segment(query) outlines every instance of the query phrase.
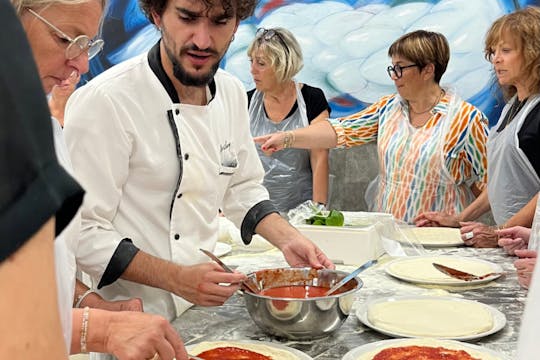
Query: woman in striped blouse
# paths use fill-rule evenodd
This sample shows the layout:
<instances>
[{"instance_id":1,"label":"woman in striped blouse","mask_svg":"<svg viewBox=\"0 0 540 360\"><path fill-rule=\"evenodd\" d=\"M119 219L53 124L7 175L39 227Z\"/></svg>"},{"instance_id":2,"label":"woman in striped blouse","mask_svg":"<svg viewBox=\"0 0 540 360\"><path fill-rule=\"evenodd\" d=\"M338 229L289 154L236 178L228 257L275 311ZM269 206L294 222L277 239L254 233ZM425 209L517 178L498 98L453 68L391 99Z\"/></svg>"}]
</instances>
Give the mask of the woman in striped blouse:
<instances>
[{"instance_id":1,"label":"woman in striped blouse","mask_svg":"<svg viewBox=\"0 0 540 360\"><path fill-rule=\"evenodd\" d=\"M286 147L305 148L320 147L350 147L377 141L379 162L379 174L376 180L377 192L370 204L370 210L392 213L396 218L410 223L421 213L427 211L442 211L450 213L458 213L474 200L486 185L486 161L487 119L481 111L461 99L453 89L439 86L439 82L446 69L450 54L448 42L441 33L419 30L404 35L394 42L389 49L388 54L394 64L386 69L396 86L397 93L385 97L356 114L311 125L307 128L257 137L255 141L262 144L261 148L267 152L274 152Z\"/></svg>"}]
</instances>

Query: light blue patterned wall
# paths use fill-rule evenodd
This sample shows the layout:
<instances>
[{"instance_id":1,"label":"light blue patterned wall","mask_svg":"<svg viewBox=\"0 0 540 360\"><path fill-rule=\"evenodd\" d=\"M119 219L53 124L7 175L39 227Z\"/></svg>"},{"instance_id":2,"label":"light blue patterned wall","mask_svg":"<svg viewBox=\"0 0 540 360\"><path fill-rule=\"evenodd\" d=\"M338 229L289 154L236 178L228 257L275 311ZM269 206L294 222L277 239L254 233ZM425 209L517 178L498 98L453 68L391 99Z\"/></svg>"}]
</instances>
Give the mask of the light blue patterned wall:
<instances>
[{"instance_id":1,"label":"light blue patterned wall","mask_svg":"<svg viewBox=\"0 0 540 360\"><path fill-rule=\"evenodd\" d=\"M394 87L385 70L389 63L387 52L388 46L403 33L422 28L441 32L449 39L452 54L449 66L441 82L456 87L461 96L479 107L488 115L491 124L496 121L501 108L491 81L492 77L490 64L483 57L483 41L485 32L493 20L506 13L529 4L540 4L540 1L480 0L400 1L368 0L308 1L264 0L259 3L254 16L242 22L221 66L241 79L248 90L252 85L246 49L258 27L270 27L281 26L290 29L303 47L305 65L297 79L323 89L332 107L332 116L342 116L358 111L381 96L394 92ZM148 22L138 7L136 0L112 0L104 25L105 52L91 62L91 70L88 79L114 64L145 51L154 44L159 35L155 28Z\"/></svg>"}]
</instances>

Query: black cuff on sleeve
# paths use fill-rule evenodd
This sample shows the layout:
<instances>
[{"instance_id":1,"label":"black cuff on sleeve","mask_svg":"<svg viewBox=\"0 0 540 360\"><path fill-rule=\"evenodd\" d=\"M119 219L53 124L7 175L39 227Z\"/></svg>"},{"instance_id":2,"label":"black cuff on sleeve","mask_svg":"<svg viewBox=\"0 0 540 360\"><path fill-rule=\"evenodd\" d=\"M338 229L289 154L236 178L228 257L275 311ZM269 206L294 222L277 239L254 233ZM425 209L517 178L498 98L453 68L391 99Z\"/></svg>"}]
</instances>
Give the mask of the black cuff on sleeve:
<instances>
[{"instance_id":1,"label":"black cuff on sleeve","mask_svg":"<svg viewBox=\"0 0 540 360\"><path fill-rule=\"evenodd\" d=\"M109 262L105 271L98 285L98 289L111 284L117 280L123 273L139 250L132 242L130 238L125 238L120 242L115 251Z\"/></svg>"},{"instance_id":2,"label":"black cuff on sleeve","mask_svg":"<svg viewBox=\"0 0 540 360\"><path fill-rule=\"evenodd\" d=\"M247 246L251 241L252 237L255 233L255 229L258 224L263 218L272 213L279 213L273 204L268 200L263 200L252 207L247 213L241 225L241 236L243 241Z\"/></svg>"}]
</instances>

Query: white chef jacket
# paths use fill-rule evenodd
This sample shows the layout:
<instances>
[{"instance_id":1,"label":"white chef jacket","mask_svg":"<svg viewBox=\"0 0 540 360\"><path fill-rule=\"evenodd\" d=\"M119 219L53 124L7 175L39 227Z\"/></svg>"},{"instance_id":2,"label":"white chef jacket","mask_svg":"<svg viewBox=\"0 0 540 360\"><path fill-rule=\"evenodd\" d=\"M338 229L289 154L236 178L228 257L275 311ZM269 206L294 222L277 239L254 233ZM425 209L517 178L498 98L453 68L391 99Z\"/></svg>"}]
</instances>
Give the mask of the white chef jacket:
<instances>
[{"instance_id":1,"label":"white chef jacket","mask_svg":"<svg viewBox=\"0 0 540 360\"><path fill-rule=\"evenodd\" d=\"M239 227L249 209L263 200L268 200L268 193L262 185L264 173L250 134L246 93L240 81L220 69L215 76L215 96L204 106L174 103L163 85L150 66L148 56L144 54L116 66L98 76L72 95L67 105L65 135L76 176L87 193L82 208L82 227L77 256L79 262L95 283L99 282L115 250L122 239L129 238L140 249L152 255L184 265L190 265L209 261L199 248L213 249L218 237L218 208ZM101 289L100 294L110 300L133 297L142 297L145 311L159 314L171 320L190 307L189 303L163 290L119 279L112 284ZM175 135L180 142L177 149ZM168 111L173 125L169 124ZM151 51L159 50L158 44Z\"/></svg>"}]
</instances>

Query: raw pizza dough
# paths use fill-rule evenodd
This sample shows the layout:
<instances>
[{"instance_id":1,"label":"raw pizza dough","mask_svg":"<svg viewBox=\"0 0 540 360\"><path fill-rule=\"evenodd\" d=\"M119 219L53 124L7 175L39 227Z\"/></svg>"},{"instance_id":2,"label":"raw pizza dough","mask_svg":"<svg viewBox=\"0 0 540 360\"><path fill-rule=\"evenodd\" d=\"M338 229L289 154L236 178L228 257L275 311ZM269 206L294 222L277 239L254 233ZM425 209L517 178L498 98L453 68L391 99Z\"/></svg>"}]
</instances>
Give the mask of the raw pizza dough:
<instances>
[{"instance_id":1,"label":"raw pizza dough","mask_svg":"<svg viewBox=\"0 0 540 360\"><path fill-rule=\"evenodd\" d=\"M220 347L235 347L252 351L257 352L261 354L269 357L276 360L299 360L299 358L294 354L284 349L276 347L260 344L243 342L225 341L216 341L214 342L202 342L198 344L191 348L189 352L194 355L196 355L208 350Z\"/></svg>"},{"instance_id":2,"label":"raw pizza dough","mask_svg":"<svg viewBox=\"0 0 540 360\"><path fill-rule=\"evenodd\" d=\"M393 275L399 278L403 278L415 280L421 282L446 283L463 283L464 281L449 276L436 269L432 264L437 263L444 265L476 275L483 275L495 271L488 263L476 261L475 259L453 258L449 256L443 257L413 257L394 262L388 265L387 270Z\"/></svg>"},{"instance_id":3,"label":"raw pizza dough","mask_svg":"<svg viewBox=\"0 0 540 360\"><path fill-rule=\"evenodd\" d=\"M499 360L502 358L491 356L491 355L466 346L454 341L449 341L430 339L412 339L408 340L404 340L398 344L395 343L380 347L373 351L363 354L355 360L370 360L381 351L385 349L390 348L409 346L415 345L419 346L442 347L453 350L465 350L470 356L478 358L484 360Z\"/></svg>"},{"instance_id":4,"label":"raw pizza dough","mask_svg":"<svg viewBox=\"0 0 540 360\"><path fill-rule=\"evenodd\" d=\"M481 303L470 301L461 301L449 299L441 299L429 298L427 299L407 299L375 303L368 307L367 316L370 323L374 326L389 333L420 337L441 338L448 338L469 336L486 332L492 329L494 324L491 312Z\"/></svg>"},{"instance_id":5,"label":"raw pizza dough","mask_svg":"<svg viewBox=\"0 0 540 360\"><path fill-rule=\"evenodd\" d=\"M439 246L450 245L463 244L463 239L462 241L460 230L456 228L432 227L419 227L417 228L414 227L401 229L401 230L408 240L419 243L423 245Z\"/></svg>"}]
</instances>

